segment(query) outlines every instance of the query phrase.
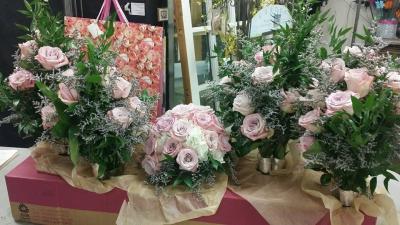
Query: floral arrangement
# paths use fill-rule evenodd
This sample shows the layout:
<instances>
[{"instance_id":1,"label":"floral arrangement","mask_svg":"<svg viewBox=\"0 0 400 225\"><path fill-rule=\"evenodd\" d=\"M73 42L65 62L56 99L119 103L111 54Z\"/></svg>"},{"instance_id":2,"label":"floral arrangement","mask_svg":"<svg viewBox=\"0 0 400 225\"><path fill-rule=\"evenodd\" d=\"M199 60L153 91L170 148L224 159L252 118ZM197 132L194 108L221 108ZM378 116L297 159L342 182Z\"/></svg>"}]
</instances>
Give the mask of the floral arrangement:
<instances>
[{"instance_id":1,"label":"floral arrangement","mask_svg":"<svg viewBox=\"0 0 400 225\"><path fill-rule=\"evenodd\" d=\"M224 171L225 155L232 150L229 141L229 137L225 132L223 127L210 107L190 105L179 105L167 112L163 116L158 118L152 128L150 136L145 146L145 157L142 162L142 166L149 176L148 180L150 184L155 185L160 188L172 184L175 186L182 184L193 190L198 190L203 183L209 184L213 184L217 172Z\"/></svg>"},{"instance_id":2,"label":"floral arrangement","mask_svg":"<svg viewBox=\"0 0 400 225\"><path fill-rule=\"evenodd\" d=\"M352 191L368 195L374 193L377 186L377 175L385 176L384 184L387 189L390 179L396 180L392 172L400 172L399 164L395 162L400 152L399 144L400 112L400 75L398 71L398 60L388 55L378 53L382 45L379 41L368 33L369 36L362 37L363 40L368 40L369 45L346 47L342 54L333 54L321 62L320 73L316 73L314 79L318 80L318 86L309 91L310 95L304 98L301 105L308 113L300 117L299 124L306 130L300 140L301 149L304 151L309 150L305 154L309 168L324 172L320 180L323 185L333 184L344 191Z\"/></svg>"},{"instance_id":3,"label":"floral arrangement","mask_svg":"<svg viewBox=\"0 0 400 225\"><path fill-rule=\"evenodd\" d=\"M297 139L301 130L298 125L298 120L302 113L301 108L297 107L304 91L315 85L310 76L317 67L312 65L306 58L312 56L319 57L319 53L314 52L318 49L316 40L321 36L321 32L316 28L326 20L326 14L307 14L313 5L313 1L301 2L292 5L293 26L282 27L276 31L272 40L260 38L250 40L245 38L240 41L240 55L234 55L229 59L225 58L225 62L220 69L221 81L211 85L210 96L220 105L217 113L221 118L225 126L230 128L230 141L238 156L243 156L257 148L262 158L270 158L283 159L287 153L287 145L290 139ZM233 60L241 56L242 60Z\"/></svg>"},{"instance_id":4,"label":"floral arrangement","mask_svg":"<svg viewBox=\"0 0 400 225\"><path fill-rule=\"evenodd\" d=\"M63 146L68 146L68 153L75 164L79 161L80 155L94 165L97 170L98 178L105 178L120 171L126 163L131 160L132 153L136 146L144 142L148 132L149 122L149 117L155 98L148 95L146 91L138 90L136 80L128 81L115 69L115 53L109 50L110 38L114 31L113 22L110 20L105 23L105 33L99 37L95 45L89 38L84 42L65 37L63 21L60 17L51 15L48 3L37 0L30 2L25 1L26 10L20 11L32 19L31 27L18 26L29 33L23 37L28 41L19 45L19 49L15 56L15 71L5 80L0 82L0 105L2 109L9 108L13 114L1 122L13 122L22 133L36 137L38 142L44 141Z\"/></svg>"}]
</instances>

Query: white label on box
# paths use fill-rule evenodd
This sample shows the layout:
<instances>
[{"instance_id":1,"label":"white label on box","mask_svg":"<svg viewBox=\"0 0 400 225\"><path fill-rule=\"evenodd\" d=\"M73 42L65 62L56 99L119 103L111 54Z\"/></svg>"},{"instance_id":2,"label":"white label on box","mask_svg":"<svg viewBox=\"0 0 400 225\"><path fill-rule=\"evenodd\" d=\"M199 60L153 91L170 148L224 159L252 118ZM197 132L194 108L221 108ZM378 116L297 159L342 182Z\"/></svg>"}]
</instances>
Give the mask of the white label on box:
<instances>
[{"instance_id":1,"label":"white label on box","mask_svg":"<svg viewBox=\"0 0 400 225\"><path fill-rule=\"evenodd\" d=\"M129 2L124 6L124 10L128 12L130 16L131 15L140 16L145 16L145 3L129 3Z\"/></svg>"}]
</instances>

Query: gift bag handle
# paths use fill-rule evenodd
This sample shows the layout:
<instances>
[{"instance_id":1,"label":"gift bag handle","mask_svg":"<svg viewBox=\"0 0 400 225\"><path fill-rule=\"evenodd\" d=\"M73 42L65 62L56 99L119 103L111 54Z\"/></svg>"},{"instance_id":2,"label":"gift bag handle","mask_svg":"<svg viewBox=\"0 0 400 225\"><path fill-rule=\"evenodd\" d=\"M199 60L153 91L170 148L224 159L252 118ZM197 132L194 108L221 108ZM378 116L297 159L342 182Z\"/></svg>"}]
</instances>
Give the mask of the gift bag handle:
<instances>
[{"instance_id":1,"label":"gift bag handle","mask_svg":"<svg viewBox=\"0 0 400 225\"><path fill-rule=\"evenodd\" d=\"M100 18L100 20L104 20L109 16L112 3L114 6L120 21L125 23L128 24L129 22L124 13L118 1L119 0L104 0L104 1L101 8L99 13L96 19L97 22Z\"/></svg>"}]
</instances>

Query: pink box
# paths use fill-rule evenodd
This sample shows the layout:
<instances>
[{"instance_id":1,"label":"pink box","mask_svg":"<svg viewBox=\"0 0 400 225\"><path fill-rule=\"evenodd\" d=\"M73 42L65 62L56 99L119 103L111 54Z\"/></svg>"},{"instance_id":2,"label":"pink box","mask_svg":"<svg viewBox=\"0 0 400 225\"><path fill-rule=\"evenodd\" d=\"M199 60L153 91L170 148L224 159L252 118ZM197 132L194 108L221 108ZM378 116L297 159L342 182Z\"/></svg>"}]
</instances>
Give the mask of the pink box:
<instances>
[{"instance_id":1,"label":"pink box","mask_svg":"<svg viewBox=\"0 0 400 225\"><path fill-rule=\"evenodd\" d=\"M125 191L117 189L105 194L97 194L75 188L70 186L58 176L37 172L34 166L34 162L32 158L28 158L6 175L6 181L12 213L15 220L30 222L38 224L65 225L105 225L114 224L123 201L128 198ZM250 220L252 225L269 225L264 219L254 208L250 203L228 189L216 215L196 219L184 224L211 224L248 225ZM363 225L375 225L377 219L370 217L366 217ZM316 225L330 225L329 216L327 215Z\"/></svg>"}]
</instances>

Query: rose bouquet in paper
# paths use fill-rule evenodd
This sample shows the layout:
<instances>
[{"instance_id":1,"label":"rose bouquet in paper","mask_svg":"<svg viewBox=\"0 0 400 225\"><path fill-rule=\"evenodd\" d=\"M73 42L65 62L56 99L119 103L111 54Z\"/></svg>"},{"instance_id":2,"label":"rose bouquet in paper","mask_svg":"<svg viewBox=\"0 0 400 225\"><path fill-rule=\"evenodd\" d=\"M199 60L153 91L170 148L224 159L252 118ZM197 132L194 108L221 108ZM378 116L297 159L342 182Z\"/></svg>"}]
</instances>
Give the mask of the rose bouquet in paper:
<instances>
[{"instance_id":1,"label":"rose bouquet in paper","mask_svg":"<svg viewBox=\"0 0 400 225\"><path fill-rule=\"evenodd\" d=\"M319 85L309 92L308 96L302 100L302 105L310 111L299 118L299 125L305 129L304 135L300 139L300 148L304 151L309 150L304 154L308 161L308 168L324 172L320 180L323 185L331 184L343 191L347 191L365 194L374 194L377 183L377 175L385 176L384 184L387 189L389 180L397 180L392 173L399 172L399 164L395 163L399 156L399 135L400 115L399 111L400 75L398 71L398 60L394 60L391 56L378 53L382 46L372 36L368 35L361 38L371 45L347 47L339 54L334 54L323 61L320 67L321 72L314 75L318 81Z\"/></svg>"},{"instance_id":2,"label":"rose bouquet in paper","mask_svg":"<svg viewBox=\"0 0 400 225\"><path fill-rule=\"evenodd\" d=\"M115 58L116 54L108 49L110 45L109 39L114 30L112 21L106 21L104 34L99 37L95 44L91 40L79 41L64 37L64 27L61 18L51 15L48 4L43 1L25 2L26 10L20 11L32 19L32 24L30 28L21 26L28 34L24 36L27 41L19 45L19 49L15 56L15 70L8 78L0 83L0 107L7 108L12 112L11 116L4 118L2 122L14 122L21 133L36 137L38 142L43 142L51 143L66 149L73 162L77 164L80 158L86 159L94 166L96 175L100 178L105 178L122 170L125 163L130 161L135 147L144 142L147 135L152 106L155 99L147 95L146 91L139 91L136 80L128 81L115 69Z\"/></svg>"},{"instance_id":3,"label":"rose bouquet in paper","mask_svg":"<svg viewBox=\"0 0 400 225\"><path fill-rule=\"evenodd\" d=\"M221 124L210 107L191 105L179 105L158 118L152 128L150 136L144 148L146 154L142 162L142 166L149 176L148 180L150 184L162 187L169 185L178 185L183 184L193 190L198 190L202 184L213 184L217 173L224 170L225 156L231 149L229 138Z\"/></svg>"}]
</instances>

